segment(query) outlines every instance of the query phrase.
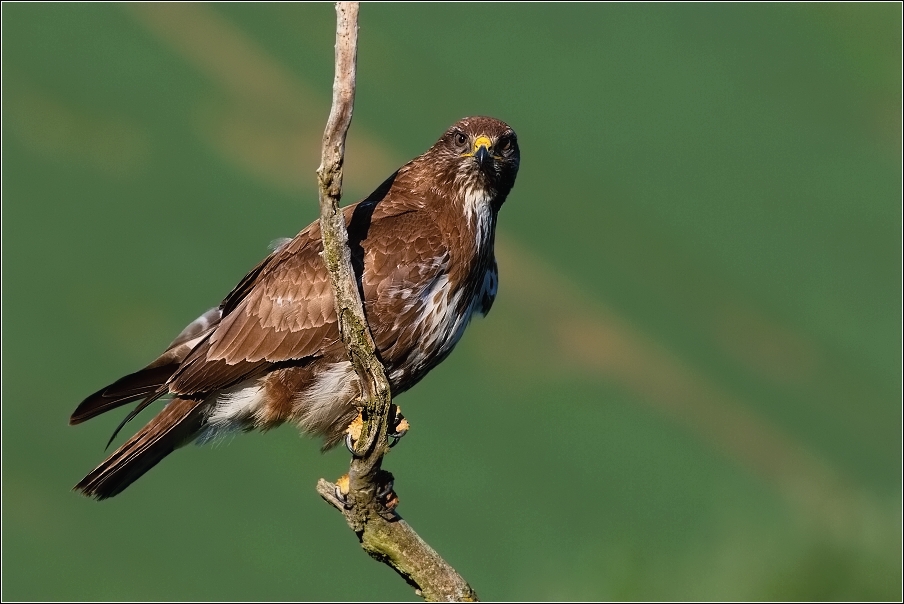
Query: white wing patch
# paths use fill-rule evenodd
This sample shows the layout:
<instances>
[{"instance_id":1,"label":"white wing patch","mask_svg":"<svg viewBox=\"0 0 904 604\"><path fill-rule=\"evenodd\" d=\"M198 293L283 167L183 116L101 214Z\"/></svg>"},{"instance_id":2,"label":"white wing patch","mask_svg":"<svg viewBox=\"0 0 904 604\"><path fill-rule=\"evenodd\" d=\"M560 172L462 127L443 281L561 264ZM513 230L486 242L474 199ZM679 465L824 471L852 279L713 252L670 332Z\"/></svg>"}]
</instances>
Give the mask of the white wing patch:
<instances>
[{"instance_id":1,"label":"white wing patch","mask_svg":"<svg viewBox=\"0 0 904 604\"><path fill-rule=\"evenodd\" d=\"M189 345L192 349L197 343L221 317L222 313L219 307L215 307L210 309L186 326L167 348L169 350L181 345Z\"/></svg>"},{"instance_id":2,"label":"white wing patch","mask_svg":"<svg viewBox=\"0 0 904 604\"><path fill-rule=\"evenodd\" d=\"M292 241L292 238L286 237L283 237L272 240L268 246L268 249L273 253L277 252L284 247L284 246Z\"/></svg>"}]
</instances>

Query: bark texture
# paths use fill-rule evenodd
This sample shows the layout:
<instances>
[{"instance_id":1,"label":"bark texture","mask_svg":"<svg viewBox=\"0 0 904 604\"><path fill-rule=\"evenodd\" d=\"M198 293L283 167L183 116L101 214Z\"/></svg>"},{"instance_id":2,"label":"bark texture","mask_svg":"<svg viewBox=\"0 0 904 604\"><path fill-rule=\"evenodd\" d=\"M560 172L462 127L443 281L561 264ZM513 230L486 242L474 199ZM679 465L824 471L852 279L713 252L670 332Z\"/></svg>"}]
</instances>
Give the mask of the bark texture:
<instances>
[{"instance_id":1,"label":"bark texture","mask_svg":"<svg viewBox=\"0 0 904 604\"><path fill-rule=\"evenodd\" d=\"M427 601L477 601L477 596L464 579L425 542L414 531L391 507L386 506L386 492L391 491L392 475L381 469L382 459L388 449L388 422L393 409L389 384L364 315L362 302L352 267L346 227L340 205L346 135L351 122L354 105L359 7L357 2L337 2L336 57L332 106L323 138L321 164L317 171L319 184L320 220L324 247L323 258L330 274L341 336L363 388L360 436L355 440L347 487L340 490L336 485L321 478L316 489L328 503L339 509L369 555L393 568Z\"/></svg>"}]
</instances>

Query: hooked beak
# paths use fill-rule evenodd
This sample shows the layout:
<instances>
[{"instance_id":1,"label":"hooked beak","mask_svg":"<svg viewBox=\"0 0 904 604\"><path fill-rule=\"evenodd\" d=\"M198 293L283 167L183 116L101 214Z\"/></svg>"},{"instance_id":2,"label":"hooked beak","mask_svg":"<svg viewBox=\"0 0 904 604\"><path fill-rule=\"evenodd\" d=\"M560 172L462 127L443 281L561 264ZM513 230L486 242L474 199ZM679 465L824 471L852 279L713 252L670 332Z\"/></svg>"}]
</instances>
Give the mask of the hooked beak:
<instances>
[{"instance_id":1,"label":"hooked beak","mask_svg":"<svg viewBox=\"0 0 904 604\"><path fill-rule=\"evenodd\" d=\"M488 166L492 160L492 156L491 152L492 144L491 140L486 136L478 136L474 143L474 150L473 154L481 168Z\"/></svg>"}]
</instances>

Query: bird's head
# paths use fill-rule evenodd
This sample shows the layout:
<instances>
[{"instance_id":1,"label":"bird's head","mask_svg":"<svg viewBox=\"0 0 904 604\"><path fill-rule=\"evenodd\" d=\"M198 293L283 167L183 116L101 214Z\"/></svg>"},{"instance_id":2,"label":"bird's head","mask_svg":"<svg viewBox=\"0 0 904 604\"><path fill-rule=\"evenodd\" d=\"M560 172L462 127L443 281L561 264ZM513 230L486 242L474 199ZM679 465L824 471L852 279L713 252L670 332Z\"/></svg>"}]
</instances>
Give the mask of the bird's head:
<instances>
[{"instance_id":1,"label":"bird's head","mask_svg":"<svg viewBox=\"0 0 904 604\"><path fill-rule=\"evenodd\" d=\"M480 116L463 118L450 127L431 149L422 157L432 163L443 188L453 191L461 198L477 194L491 200L498 210L514 184L519 167L520 155L516 134L506 123L494 118Z\"/></svg>"}]
</instances>

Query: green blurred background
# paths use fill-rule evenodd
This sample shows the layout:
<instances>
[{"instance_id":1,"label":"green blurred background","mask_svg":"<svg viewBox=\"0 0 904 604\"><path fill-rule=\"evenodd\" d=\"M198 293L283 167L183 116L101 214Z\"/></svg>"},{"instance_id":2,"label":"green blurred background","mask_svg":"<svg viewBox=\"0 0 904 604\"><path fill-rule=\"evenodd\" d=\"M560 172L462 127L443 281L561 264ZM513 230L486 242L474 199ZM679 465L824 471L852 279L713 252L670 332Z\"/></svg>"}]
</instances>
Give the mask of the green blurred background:
<instances>
[{"instance_id":1,"label":"green blurred background","mask_svg":"<svg viewBox=\"0 0 904 604\"><path fill-rule=\"evenodd\" d=\"M499 225L500 292L490 317L474 323L452 357L400 400L414 430L388 458L405 518L489 600L901 599L901 7L897 5L606 5L363 5L357 99L347 167L346 200L360 198L406 160L422 152L458 117L486 113L507 120L519 134L524 164ZM330 98L335 15L331 5L62 5L5 3L2 8L2 345L2 597L15 600L221 600L418 599L404 581L363 554L341 518L313 490L318 477L336 478L347 466L347 452L318 453L318 444L290 429L240 436L225 446L181 449L119 497L101 504L78 497L69 488L104 458L103 446L124 410L75 428L66 417L84 396L152 359L184 325L220 300L278 237L291 236L316 218L315 170Z\"/></svg>"}]
</instances>

